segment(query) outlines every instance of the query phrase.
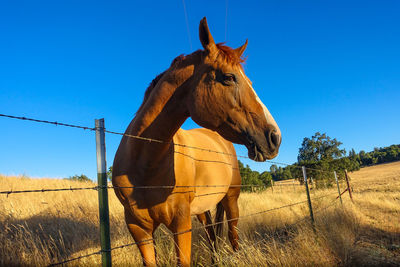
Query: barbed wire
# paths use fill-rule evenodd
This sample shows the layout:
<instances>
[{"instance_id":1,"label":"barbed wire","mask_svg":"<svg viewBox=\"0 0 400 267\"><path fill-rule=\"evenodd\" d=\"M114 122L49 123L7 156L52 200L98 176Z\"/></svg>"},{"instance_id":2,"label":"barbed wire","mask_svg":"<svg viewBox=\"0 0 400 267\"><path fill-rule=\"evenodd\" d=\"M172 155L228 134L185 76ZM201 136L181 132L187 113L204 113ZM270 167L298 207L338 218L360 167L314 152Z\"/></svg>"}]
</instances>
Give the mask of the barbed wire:
<instances>
[{"instance_id":1,"label":"barbed wire","mask_svg":"<svg viewBox=\"0 0 400 267\"><path fill-rule=\"evenodd\" d=\"M149 142L160 143L160 144L165 143L169 143L172 145L176 146L190 149L194 149L206 152L220 154L232 157L242 158L254 160L247 156L235 154L209 149L177 143L175 143L172 141L165 141L134 135L113 131L108 130L104 128L104 132L106 133L123 136ZM95 131L96 128L78 125L69 124L55 121L50 121L31 118L4 114L0 114L0 118L1 117L16 119L30 121L41 123L52 124L52 125L69 127L82 129L85 130ZM275 161L269 160L265 160L266 163L282 165L287 166L294 168L302 168L302 166L297 165L293 163L293 164ZM326 172L331 173L331 170L326 170L306 167L306 169L319 171L322 172ZM202 162L207 160L195 159ZM175 153L183 153L181 152L175 151ZM226 163L230 165L232 164Z\"/></svg>"},{"instance_id":2,"label":"barbed wire","mask_svg":"<svg viewBox=\"0 0 400 267\"><path fill-rule=\"evenodd\" d=\"M217 266L222 262L237 256L236 254L232 254L225 257L219 257L219 259L213 264L209 266ZM314 212L314 215L319 213L331 207L336 204L336 200L338 199L336 199L331 202L331 203L324 207L319 209ZM304 217L294 222L287 225L291 227L307 220L308 218L309 220L309 216L304 216ZM263 238L252 244L253 246L254 247L262 243L267 239ZM315 198L313 200L317 199L319 198ZM324 196L325 197L328 195Z\"/></svg>"},{"instance_id":3,"label":"barbed wire","mask_svg":"<svg viewBox=\"0 0 400 267\"><path fill-rule=\"evenodd\" d=\"M219 185L167 185L151 186L153 185L145 186L104 186L82 187L55 188L30 189L24 190L15 190L11 189L6 191L0 191L0 194L6 194L6 195L22 193L41 193L46 192L69 191L92 190L98 190L102 188L115 189L173 189L196 188L239 188L237 187L244 188L264 188L266 189L273 186L277 187L278 186L298 186L302 187L304 185L298 184L275 184L271 186L266 185L254 184L230 185L223 185L217 184ZM341 193L342 195L347 189ZM186 192L192 192L191 190ZM226 193L225 191L220 193Z\"/></svg>"},{"instance_id":4,"label":"barbed wire","mask_svg":"<svg viewBox=\"0 0 400 267\"><path fill-rule=\"evenodd\" d=\"M322 196L311 198L311 200L316 200L324 198L335 194L338 194L338 192L333 192L331 193L322 195Z\"/></svg>"},{"instance_id":5,"label":"barbed wire","mask_svg":"<svg viewBox=\"0 0 400 267\"><path fill-rule=\"evenodd\" d=\"M182 231L175 233L171 233L170 235L160 236L161 239L167 238L170 236L174 236L183 234L197 230L203 229L207 227L214 226L237 220L254 216L277 210L302 204L306 203L308 201L302 201L293 203L269 209L254 213L249 214L235 218L227 219L222 221L209 224L202 225L198 227L193 227L187 230ZM122 245L114 247L109 250L100 250L96 252L74 258L72 258L59 262L50 264L49 266L55 266L64 264L72 261L79 260L83 258L89 257L100 254L103 252L107 252L132 246L154 241L157 239L151 238L147 239Z\"/></svg>"},{"instance_id":6,"label":"barbed wire","mask_svg":"<svg viewBox=\"0 0 400 267\"><path fill-rule=\"evenodd\" d=\"M103 130L107 133L124 136L148 142L163 143L171 143L172 145L190 149L196 149L202 151L226 155L228 156L241 158L252 159L247 156L238 155L220 151L171 142L169 142L138 136L106 130ZM241 219L259 215L278 210L306 203L308 201L306 200L289 204L249 214L235 218L228 219L218 222L203 225L200 227L194 227L190 229L171 234L174 236L190 232L207 227L214 226ZM7 195L19 193L29 193L67 191L92 190L98 190L105 187L101 186L95 186L93 187L85 187L45 189L21 190L0 191L0 194L5 194ZM218 187L265 187L265 185L191 185L187 186L136 186L126 187L106 186L106 188L127 188L144 189L167 188L173 188ZM0 114L0 117L23 120L54 125L81 129L86 130L95 131L95 128L52 121L42 120L24 117ZM63 264L88 257L101 254L105 250L100 250L92 253L74 258L67 259L57 263L53 263L48 266L54 266ZM112 248L108 251L124 248L130 246L137 245L146 242L151 242L155 240L154 238L149 239L122 245ZM301 168L301 166L280 162L267 160L266 162L276 164L290 166L296 168ZM232 164L226 162L197 159L178 151L175 152L193 158L193 160L202 161L222 163L232 165ZM194 196L196 197L207 196L217 194L226 194L226 192L213 192ZM326 194L320 197L316 197L311 200L321 199L336 193ZM332 172L325 170L305 167L307 169L325 172ZM335 203L336 199L331 204L323 208L326 209ZM194 191L188 191L182 193L192 192ZM295 186L291 184L287 186Z\"/></svg>"},{"instance_id":7,"label":"barbed wire","mask_svg":"<svg viewBox=\"0 0 400 267\"><path fill-rule=\"evenodd\" d=\"M45 189L38 189L20 190L12 190L12 189L8 191L0 191L0 194L6 194L7 196L11 194L26 193L39 193L48 192L67 191L71 191L90 190L98 190L99 188L99 186L95 186L93 187L84 187L76 188L78 187L72 188L74 187L64 188Z\"/></svg>"},{"instance_id":8,"label":"barbed wire","mask_svg":"<svg viewBox=\"0 0 400 267\"><path fill-rule=\"evenodd\" d=\"M293 203L269 209L254 213L249 214L235 218L227 219L220 222L218 222L207 224L197 227L175 233L171 233L172 236L174 236L194 231L194 230L198 230L203 229L207 227L214 226L241 219L258 215L277 210L302 204L306 203L308 201L302 201ZM130 243L126 245L119 246L111 249L112 250L134 245L145 242L155 241L154 237L153 239L149 239L137 242Z\"/></svg>"},{"instance_id":9,"label":"barbed wire","mask_svg":"<svg viewBox=\"0 0 400 267\"><path fill-rule=\"evenodd\" d=\"M77 128L85 130L95 131L96 130L95 128L77 125L70 124L58 122L56 121L51 121L36 119L24 117L15 116L3 114L0 114L0 117L4 117L9 118L23 120L36 122L41 123L50 124L58 126L62 126L66 127Z\"/></svg>"},{"instance_id":10,"label":"barbed wire","mask_svg":"<svg viewBox=\"0 0 400 267\"><path fill-rule=\"evenodd\" d=\"M54 263L50 263L52 264L46 265L49 267L61 265L63 265L63 264L78 260L89 257L96 255L99 255L104 251L100 250L98 251L96 251L96 252L84 255L73 258L71 258L64 260L60 262Z\"/></svg>"},{"instance_id":11,"label":"barbed wire","mask_svg":"<svg viewBox=\"0 0 400 267\"><path fill-rule=\"evenodd\" d=\"M183 147L184 148L195 149L206 152L221 154L233 157L236 157L250 159L248 156L238 155L221 151L217 151L210 149L203 148L176 143L169 141L165 141L134 135L113 131L108 130L104 129L104 132L111 134L129 137L144 141L158 143L170 143L175 146ZM0 117L3 117L15 119L31 121L40 123L53 124L51 125L70 127L82 129L87 130L95 131L97 129L90 127L77 125L62 123L55 121L50 121L31 118L2 114L0 114ZM268 161L266 162L277 164L284 165L288 166L293 164L273 161Z\"/></svg>"},{"instance_id":12,"label":"barbed wire","mask_svg":"<svg viewBox=\"0 0 400 267\"><path fill-rule=\"evenodd\" d=\"M183 185L149 186L104 186L82 187L55 188L50 188L19 190L15 190L11 189L7 191L0 191L0 194L6 194L7 196L11 194L26 193L40 193L46 192L69 191L92 190L98 190L103 188L112 189L172 189L177 189L182 188L180 189L191 188L227 188L225 187L232 188L264 188L266 189L272 186L254 184L246 184L242 185ZM299 185L293 184L295 185L273 185L276 186L302 186L304 185ZM212 192L214 193L209 193L209 195L223 193L227 192ZM195 192L193 191L186 191L181 193ZM197 196L203 196L207 194L202 195ZM342 194L347 190L346 189ZM336 193L331 194L337 194Z\"/></svg>"},{"instance_id":13,"label":"barbed wire","mask_svg":"<svg viewBox=\"0 0 400 267\"><path fill-rule=\"evenodd\" d=\"M305 185L299 184L291 184L287 183L285 184L275 183L272 185L276 187L283 186L288 186L290 187L297 186L301 187Z\"/></svg>"},{"instance_id":14,"label":"barbed wire","mask_svg":"<svg viewBox=\"0 0 400 267\"><path fill-rule=\"evenodd\" d=\"M16 190L0 191L0 194L6 194L6 195L22 193L40 193L47 192L68 191L91 190L98 190L104 188L112 189L117 188L143 189L164 189L187 188L207 188L230 187L234 188L241 187L265 187L265 185L260 185L256 184L252 185L247 184L245 185L198 185L176 186L172 186L174 185L168 186L104 186L82 187L57 188L38 189Z\"/></svg>"},{"instance_id":15,"label":"barbed wire","mask_svg":"<svg viewBox=\"0 0 400 267\"><path fill-rule=\"evenodd\" d=\"M337 199L334 199L332 202L324 207L320 208L314 212L314 215L323 211L331 207L336 204Z\"/></svg>"}]
</instances>

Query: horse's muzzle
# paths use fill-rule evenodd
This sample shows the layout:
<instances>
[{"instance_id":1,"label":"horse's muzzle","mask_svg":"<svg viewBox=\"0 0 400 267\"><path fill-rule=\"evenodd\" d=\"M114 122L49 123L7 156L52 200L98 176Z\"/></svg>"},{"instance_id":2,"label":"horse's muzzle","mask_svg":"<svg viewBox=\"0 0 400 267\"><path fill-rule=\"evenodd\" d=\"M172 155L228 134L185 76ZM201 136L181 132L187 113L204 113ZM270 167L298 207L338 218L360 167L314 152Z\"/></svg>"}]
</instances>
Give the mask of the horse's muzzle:
<instances>
[{"instance_id":1,"label":"horse's muzzle","mask_svg":"<svg viewBox=\"0 0 400 267\"><path fill-rule=\"evenodd\" d=\"M255 161L260 162L266 161L266 160L275 158L278 154L281 141L281 137L278 131L274 130L269 130L263 137L262 135L258 137L247 134L247 143L245 144L248 150L248 154L249 158Z\"/></svg>"}]
</instances>

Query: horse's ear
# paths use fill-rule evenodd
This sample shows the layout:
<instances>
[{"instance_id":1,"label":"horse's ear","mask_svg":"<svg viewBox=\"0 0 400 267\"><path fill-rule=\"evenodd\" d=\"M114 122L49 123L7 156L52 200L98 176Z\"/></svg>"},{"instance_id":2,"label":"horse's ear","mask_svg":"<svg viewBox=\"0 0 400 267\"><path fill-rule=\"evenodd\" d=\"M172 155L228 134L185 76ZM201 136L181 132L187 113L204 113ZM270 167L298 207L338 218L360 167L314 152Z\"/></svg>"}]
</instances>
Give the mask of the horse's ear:
<instances>
[{"instance_id":1,"label":"horse's ear","mask_svg":"<svg viewBox=\"0 0 400 267\"><path fill-rule=\"evenodd\" d=\"M235 51L239 58L240 57L241 57L247 46L248 42L247 38L245 44L235 49Z\"/></svg>"},{"instance_id":2,"label":"horse's ear","mask_svg":"<svg viewBox=\"0 0 400 267\"><path fill-rule=\"evenodd\" d=\"M214 40L209 30L206 18L205 16L200 22L199 29L199 37L201 42L204 49L210 52L214 50L216 47Z\"/></svg>"}]
</instances>

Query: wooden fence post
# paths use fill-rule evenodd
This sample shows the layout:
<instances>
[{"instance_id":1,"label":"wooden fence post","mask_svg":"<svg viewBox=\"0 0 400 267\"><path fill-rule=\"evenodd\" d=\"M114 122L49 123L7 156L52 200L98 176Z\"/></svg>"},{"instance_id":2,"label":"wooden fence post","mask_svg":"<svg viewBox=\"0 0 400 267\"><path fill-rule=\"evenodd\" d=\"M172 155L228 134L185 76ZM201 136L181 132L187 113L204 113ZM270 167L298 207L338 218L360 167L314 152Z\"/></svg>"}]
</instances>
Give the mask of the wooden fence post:
<instances>
[{"instance_id":1,"label":"wooden fence post","mask_svg":"<svg viewBox=\"0 0 400 267\"><path fill-rule=\"evenodd\" d=\"M339 183L337 176L336 171L334 171L334 174L337 185L338 192L341 204L342 206L343 204L341 196L340 188Z\"/></svg>"},{"instance_id":2,"label":"wooden fence post","mask_svg":"<svg viewBox=\"0 0 400 267\"><path fill-rule=\"evenodd\" d=\"M99 209L100 227L100 238L101 244L102 266L111 266L112 263L111 258L110 230L109 215L108 194L107 185L107 172L106 163L105 144L104 119L95 119L96 139L97 170L98 186Z\"/></svg>"},{"instance_id":3,"label":"wooden fence post","mask_svg":"<svg viewBox=\"0 0 400 267\"><path fill-rule=\"evenodd\" d=\"M347 190L348 190L351 201L354 202L353 200L351 187L350 186L348 175L347 170L345 170L345 177L347 185Z\"/></svg>"},{"instance_id":4,"label":"wooden fence post","mask_svg":"<svg viewBox=\"0 0 400 267\"><path fill-rule=\"evenodd\" d=\"M306 191L308 202L309 209L311 221L314 232L315 230L315 225L313 213L311 199L308 184L306 172L306 170L305 166L302 166L302 169L303 175Z\"/></svg>"}]
</instances>

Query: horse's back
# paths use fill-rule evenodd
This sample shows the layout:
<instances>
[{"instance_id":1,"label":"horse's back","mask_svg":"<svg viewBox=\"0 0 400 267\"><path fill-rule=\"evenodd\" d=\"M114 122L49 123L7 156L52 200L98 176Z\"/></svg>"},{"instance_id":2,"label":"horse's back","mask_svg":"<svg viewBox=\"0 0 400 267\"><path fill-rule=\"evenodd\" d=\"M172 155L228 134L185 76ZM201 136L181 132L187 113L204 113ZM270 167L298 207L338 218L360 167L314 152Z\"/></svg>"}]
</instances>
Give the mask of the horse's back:
<instances>
[{"instance_id":1,"label":"horse's back","mask_svg":"<svg viewBox=\"0 0 400 267\"><path fill-rule=\"evenodd\" d=\"M239 172L237 159L235 150L232 143L224 139L214 131L200 128L187 131L180 129L174 137L175 147L175 161L176 185L194 185L195 197L191 204L191 208L192 214L198 214L210 209L212 206L217 204L225 195L228 190L230 185L240 185L241 181Z\"/></svg>"}]
</instances>

